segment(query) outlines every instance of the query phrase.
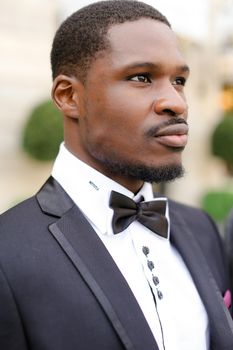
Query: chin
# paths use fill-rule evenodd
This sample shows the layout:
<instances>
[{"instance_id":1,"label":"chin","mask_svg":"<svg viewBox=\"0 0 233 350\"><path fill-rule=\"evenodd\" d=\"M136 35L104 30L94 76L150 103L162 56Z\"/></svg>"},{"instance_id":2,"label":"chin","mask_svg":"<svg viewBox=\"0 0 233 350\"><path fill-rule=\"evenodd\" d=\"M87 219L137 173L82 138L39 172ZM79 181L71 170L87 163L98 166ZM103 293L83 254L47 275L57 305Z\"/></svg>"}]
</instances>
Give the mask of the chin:
<instances>
[{"instance_id":1,"label":"chin","mask_svg":"<svg viewBox=\"0 0 233 350\"><path fill-rule=\"evenodd\" d=\"M115 176L119 176L123 177L130 178L146 182L155 183L169 182L174 180L183 176L184 170L181 162L174 163L174 158L173 163L165 162L161 164L152 164L148 165L144 163L124 161L108 160L105 159L104 166L107 172Z\"/></svg>"},{"instance_id":2,"label":"chin","mask_svg":"<svg viewBox=\"0 0 233 350\"><path fill-rule=\"evenodd\" d=\"M136 171L134 176L143 181L151 183L157 183L155 184L170 182L182 177L183 176L185 172L183 167L181 163L173 164L159 165L151 167L146 166L137 169L137 173Z\"/></svg>"}]
</instances>

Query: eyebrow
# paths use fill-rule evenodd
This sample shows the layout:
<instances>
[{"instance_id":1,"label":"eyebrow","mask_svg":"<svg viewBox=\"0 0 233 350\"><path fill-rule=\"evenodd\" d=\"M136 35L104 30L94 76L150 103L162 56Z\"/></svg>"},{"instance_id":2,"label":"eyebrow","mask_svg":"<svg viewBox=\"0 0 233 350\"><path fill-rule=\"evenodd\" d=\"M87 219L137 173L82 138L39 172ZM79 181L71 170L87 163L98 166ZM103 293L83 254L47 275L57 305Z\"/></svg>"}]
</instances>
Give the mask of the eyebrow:
<instances>
[{"instance_id":1,"label":"eyebrow","mask_svg":"<svg viewBox=\"0 0 233 350\"><path fill-rule=\"evenodd\" d=\"M156 70L162 70L162 65L160 64L155 64L151 62L135 62L135 63L125 66L124 69L128 69L130 70L142 68L146 68ZM184 64L185 65L180 65L175 67L176 70L182 73L189 73L190 71L190 69L188 65Z\"/></svg>"}]
</instances>

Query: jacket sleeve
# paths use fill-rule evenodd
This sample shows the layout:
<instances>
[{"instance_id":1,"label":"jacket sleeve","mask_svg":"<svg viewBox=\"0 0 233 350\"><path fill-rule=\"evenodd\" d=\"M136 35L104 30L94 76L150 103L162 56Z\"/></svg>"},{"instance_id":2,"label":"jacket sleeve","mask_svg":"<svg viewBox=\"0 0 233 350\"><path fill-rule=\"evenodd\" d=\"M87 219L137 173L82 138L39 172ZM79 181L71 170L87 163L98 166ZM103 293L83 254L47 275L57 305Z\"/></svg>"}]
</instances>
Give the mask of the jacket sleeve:
<instances>
[{"instance_id":1,"label":"jacket sleeve","mask_svg":"<svg viewBox=\"0 0 233 350\"><path fill-rule=\"evenodd\" d=\"M0 268L0 349L5 350L28 350L28 346L27 346L22 324L19 313L17 309L16 301L14 299L12 292L5 276Z\"/></svg>"}]
</instances>

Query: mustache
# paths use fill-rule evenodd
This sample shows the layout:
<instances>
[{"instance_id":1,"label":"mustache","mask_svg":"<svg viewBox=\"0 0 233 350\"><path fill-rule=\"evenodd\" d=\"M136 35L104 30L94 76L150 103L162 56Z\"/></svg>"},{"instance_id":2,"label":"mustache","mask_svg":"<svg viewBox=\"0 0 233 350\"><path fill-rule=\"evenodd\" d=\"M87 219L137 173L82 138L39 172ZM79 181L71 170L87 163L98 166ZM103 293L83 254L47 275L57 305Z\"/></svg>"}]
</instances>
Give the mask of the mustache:
<instances>
[{"instance_id":1,"label":"mustache","mask_svg":"<svg viewBox=\"0 0 233 350\"><path fill-rule=\"evenodd\" d=\"M161 129L168 126L178 124L184 124L188 125L188 123L183 118L177 117L175 117L166 121L162 122L156 126L149 129L145 134L148 137L154 137L160 130Z\"/></svg>"}]
</instances>

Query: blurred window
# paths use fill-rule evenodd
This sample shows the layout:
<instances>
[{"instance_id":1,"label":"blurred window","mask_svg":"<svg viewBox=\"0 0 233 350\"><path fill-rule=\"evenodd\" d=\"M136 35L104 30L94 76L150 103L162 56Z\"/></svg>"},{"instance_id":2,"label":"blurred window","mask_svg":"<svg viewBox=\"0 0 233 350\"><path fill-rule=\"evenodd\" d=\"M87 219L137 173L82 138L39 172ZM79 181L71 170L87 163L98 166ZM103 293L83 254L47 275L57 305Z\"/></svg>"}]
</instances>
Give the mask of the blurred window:
<instances>
[{"instance_id":1,"label":"blurred window","mask_svg":"<svg viewBox=\"0 0 233 350\"><path fill-rule=\"evenodd\" d=\"M221 92L221 104L224 111L233 111L233 84L226 84L228 85L224 85Z\"/></svg>"}]
</instances>

